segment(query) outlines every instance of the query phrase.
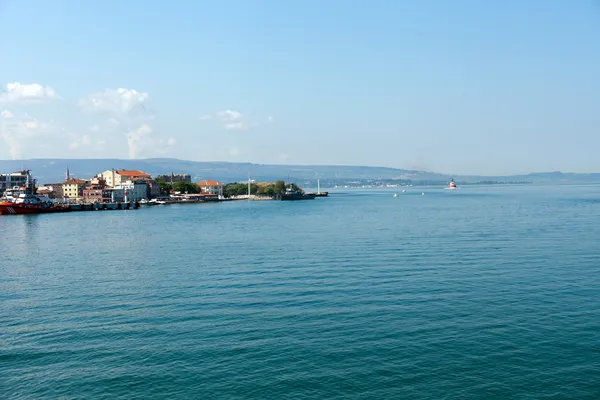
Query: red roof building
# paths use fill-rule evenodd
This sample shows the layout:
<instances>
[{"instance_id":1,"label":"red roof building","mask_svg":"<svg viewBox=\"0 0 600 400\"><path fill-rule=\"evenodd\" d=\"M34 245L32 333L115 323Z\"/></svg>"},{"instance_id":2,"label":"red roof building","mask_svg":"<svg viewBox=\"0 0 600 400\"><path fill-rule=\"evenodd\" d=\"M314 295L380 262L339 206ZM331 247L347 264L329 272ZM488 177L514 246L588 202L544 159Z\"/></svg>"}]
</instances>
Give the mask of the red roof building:
<instances>
[{"instance_id":1,"label":"red roof building","mask_svg":"<svg viewBox=\"0 0 600 400\"><path fill-rule=\"evenodd\" d=\"M200 187L201 193L203 193L213 195L223 196L223 189L225 185L223 183L212 180L204 180L206 181L199 182L196 184Z\"/></svg>"},{"instance_id":2,"label":"red roof building","mask_svg":"<svg viewBox=\"0 0 600 400\"><path fill-rule=\"evenodd\" d=\"M121 175L123 181L123 177L128 179L125 180L144 179L151 179L151 175L148 174L138 170L116 170L115 172L120 175Z\"/></svg>"}]
</instances>

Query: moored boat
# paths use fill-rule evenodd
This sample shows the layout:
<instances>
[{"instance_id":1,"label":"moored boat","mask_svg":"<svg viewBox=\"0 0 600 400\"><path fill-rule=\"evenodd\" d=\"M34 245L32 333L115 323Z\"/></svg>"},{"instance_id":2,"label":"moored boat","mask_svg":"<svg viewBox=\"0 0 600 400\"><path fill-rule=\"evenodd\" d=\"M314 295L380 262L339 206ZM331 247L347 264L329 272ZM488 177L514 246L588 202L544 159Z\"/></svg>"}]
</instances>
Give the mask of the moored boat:
<instances>
[{"instance_id":1,"label":"moored boat","mask_svg":"<svg viewBox=\"0 0 600 400\"><path fill-rule=\"evenodd\" d=\"M316 195L315 193L306 193L299 189L295 189L290 186L285 192L275 197L275 199L282 200L310 200L315 199Z\"/></svg>"},{"instance_id":2,"label":"moored boat","mask_svg":"<svg viewBox=\"0 0 600 400\"><path fill-rule=\"evenodd\" d=\"M5 192L2 198L0 198L0 215L36 214L46 213L63 212L70 211L69 207L62 205L57 205L49 198L36 195L34 189L35 185L35 181L31 176L30 171L26 171L27 175L25 186L20 188L14 188Z\"/></svg>"},{"instance_id":3,"label":"moored boat","mask_svg":"<svg viewBox=\"0 0 600 400\"><path fill-rule=\"evenodd\" d=\"M448 189L456 189L456 185L453 178L452 178L449 184Z\"/></svg>"}]
</instances>

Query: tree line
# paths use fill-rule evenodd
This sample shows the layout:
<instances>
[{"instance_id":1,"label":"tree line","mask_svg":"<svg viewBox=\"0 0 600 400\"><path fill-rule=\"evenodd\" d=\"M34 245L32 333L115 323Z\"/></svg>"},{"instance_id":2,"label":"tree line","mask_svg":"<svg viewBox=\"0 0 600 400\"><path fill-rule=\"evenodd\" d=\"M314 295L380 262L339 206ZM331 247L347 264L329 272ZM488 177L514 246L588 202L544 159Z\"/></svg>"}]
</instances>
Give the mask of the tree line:
<instances>
[{"instance_id":1,"label":"tree line","mask_svg":"<svg viewBox=\"0 0 600 400\"><path fill-rule=\"evenodd\" d=\"M282 180L279 180L274 182L266 182L250 183L250 195L267 196L273 196L284 193L290 185L294 190L302 191L295 183L287 184ZM242 183L235 182L225 185L223 193L225 197L239 196L248 194L248 182Z\"/></svg>"},{"instance_id":2,"label":"tree line","mask_svg":"<svg viewBox=\"0 0 600 400\"><path fill-rule=\"evenodd\" d=\"M282 180L272 182L254 182L250 184L250 194L261 196L275 196L284 193L288 187L298 191L303 192L295 183L287 184ZM200 193L201 189L196 183L182 182L177 182L172 184L162 179L158 178L154 180L159 184L162 195L169 195L171 190L182 193L195 194ZM226 197L239 196L248 194L248 182L236 182L224 185L223 194Z\"/></svg>"},{"instance_id":3,"label":"tree line","mask_svg":"<svg viewBox=\"0 0 600 400\"><path fill-rule=\"evenodd\" d=\"M159 184L160 188L161 195L169 195L172 190L176 192L186 193L191 194L196 194L200 193L201 189L197 184L188 182L176 182L172 184L168 182L161 178L156 178L155 181Z\"/></svg>"}]
</instances>

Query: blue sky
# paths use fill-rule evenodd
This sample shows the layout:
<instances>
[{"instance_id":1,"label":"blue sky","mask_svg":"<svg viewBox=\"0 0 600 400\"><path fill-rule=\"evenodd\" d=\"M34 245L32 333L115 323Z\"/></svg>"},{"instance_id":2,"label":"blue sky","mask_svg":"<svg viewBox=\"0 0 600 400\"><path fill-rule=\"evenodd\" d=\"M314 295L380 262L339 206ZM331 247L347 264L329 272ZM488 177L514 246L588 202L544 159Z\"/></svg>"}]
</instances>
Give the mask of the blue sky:
<instances>
[{"instance_id":1,"label":"blue sky","mask_svg":"<svg viewBox=\"0 0 600 400\"><path fill-rule=\"evenodd\" d=\"M503 174L553 170L584 172L600 172L600 1L431 1L278 0L182 1L66 1L0 0L0 106L1 118L0 158L171 157L194 160L248 161L262 163L374 165L455 173Z\"/></svg>"}]
</instances>

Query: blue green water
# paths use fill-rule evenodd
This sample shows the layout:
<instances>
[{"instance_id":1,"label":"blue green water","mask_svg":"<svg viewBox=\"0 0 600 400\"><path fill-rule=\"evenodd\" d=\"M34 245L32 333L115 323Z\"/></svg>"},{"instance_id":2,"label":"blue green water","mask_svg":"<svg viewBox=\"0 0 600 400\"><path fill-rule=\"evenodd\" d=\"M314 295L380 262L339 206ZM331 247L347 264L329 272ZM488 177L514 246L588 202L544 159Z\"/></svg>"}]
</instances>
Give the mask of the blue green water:
<instances>
[{"instance_id":1,"label":"blue green water","mask_svg":"<svg viewBox=\"0 0 600 400\"><path fill-rule=\"evenodd\" d=\"M132 211L109 211L0 218L0 398L13 399L176 399L600 399L600 186L500 186L496 187L464 187L456 191L410 188L407 192L355 190L333 193L332 197L301 202L237 202L218 204L157 207Z\"/></svg>"}]
</instances>

